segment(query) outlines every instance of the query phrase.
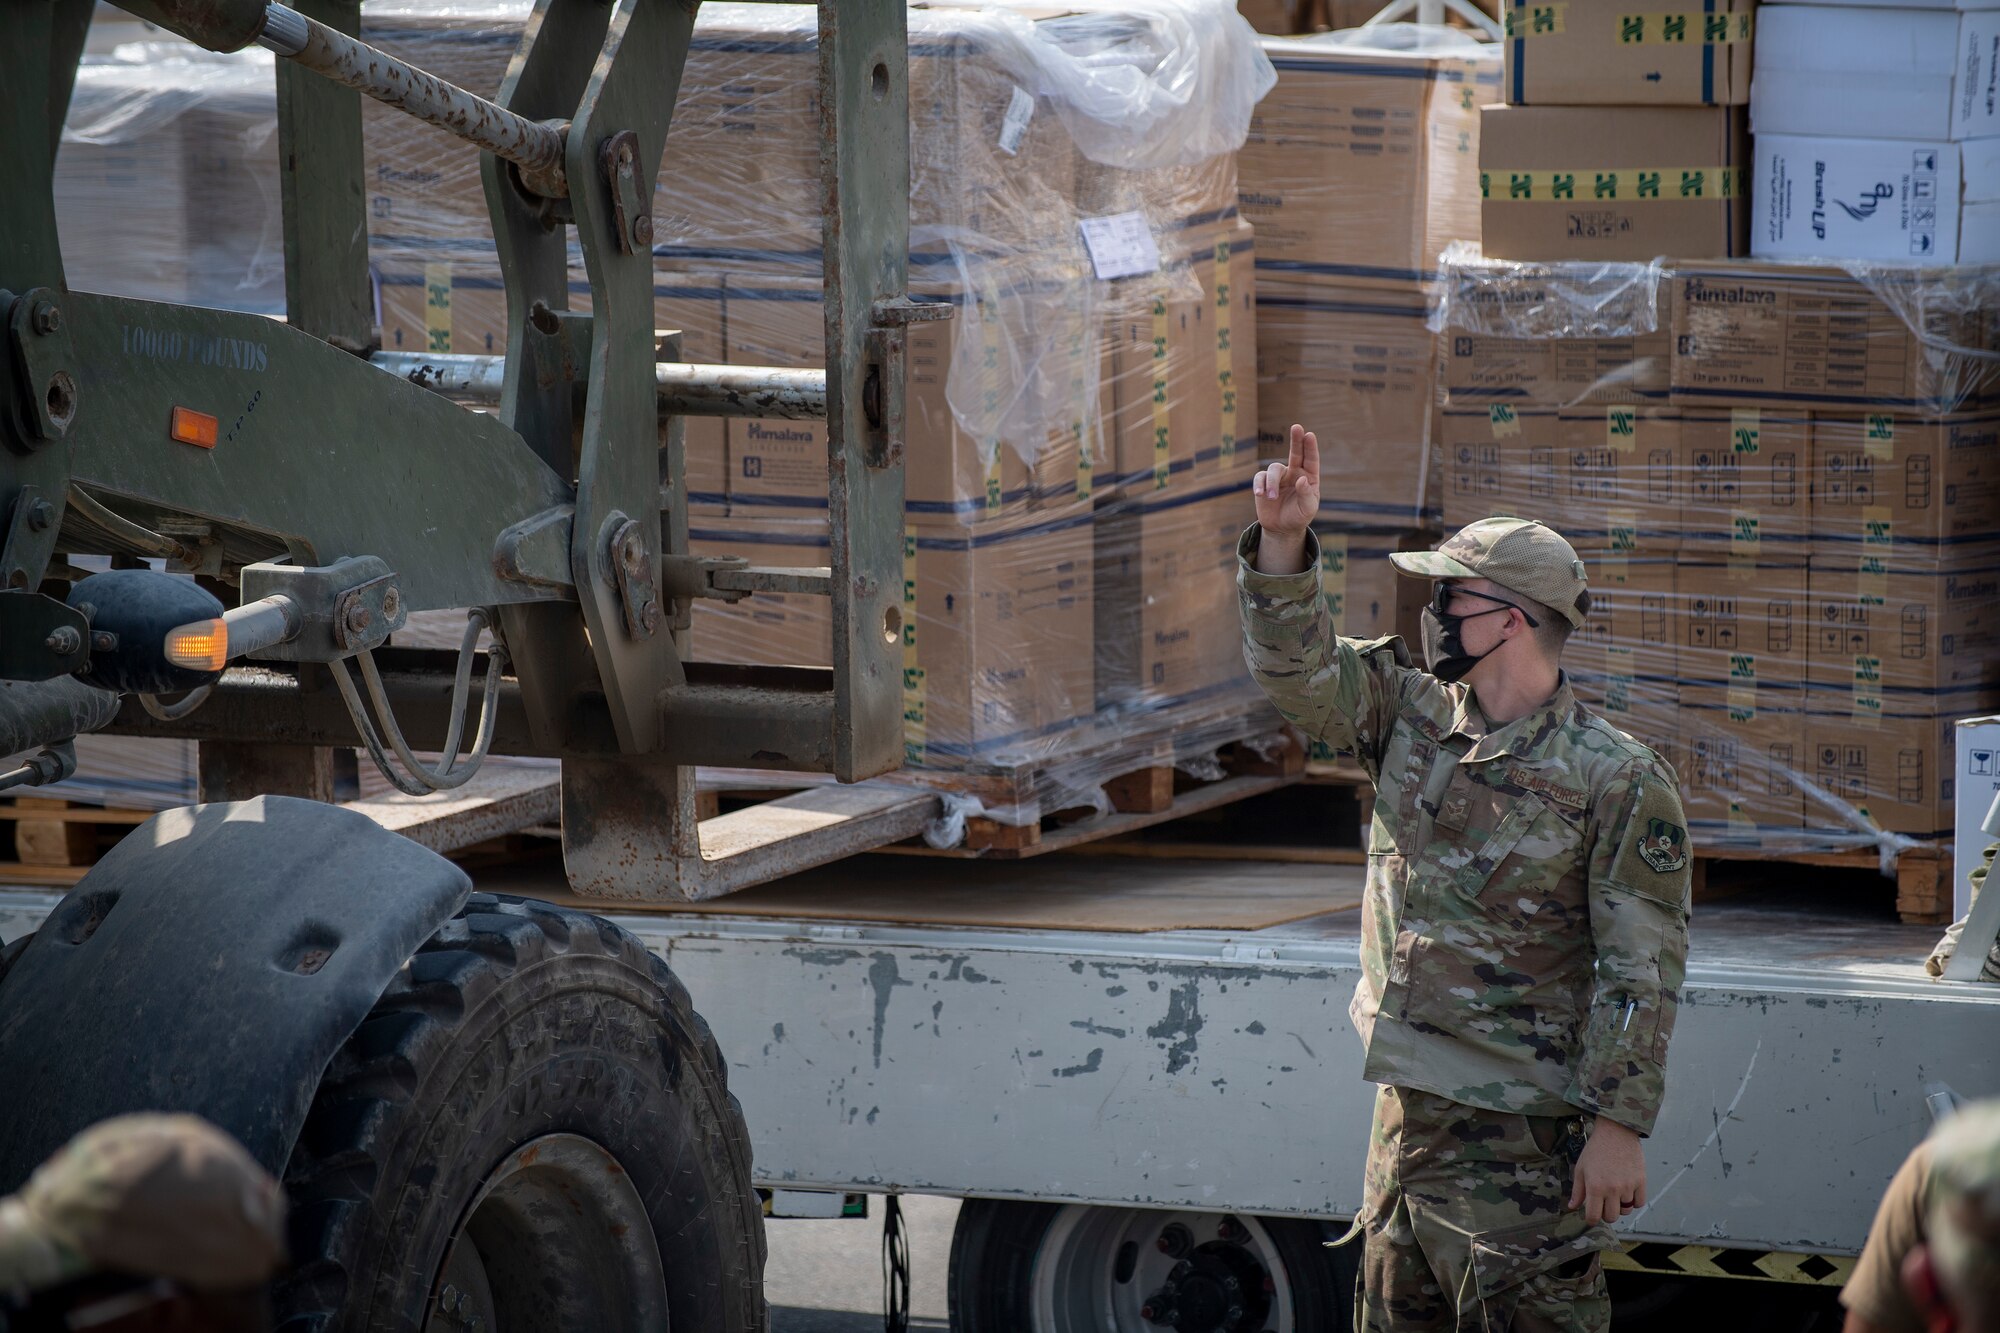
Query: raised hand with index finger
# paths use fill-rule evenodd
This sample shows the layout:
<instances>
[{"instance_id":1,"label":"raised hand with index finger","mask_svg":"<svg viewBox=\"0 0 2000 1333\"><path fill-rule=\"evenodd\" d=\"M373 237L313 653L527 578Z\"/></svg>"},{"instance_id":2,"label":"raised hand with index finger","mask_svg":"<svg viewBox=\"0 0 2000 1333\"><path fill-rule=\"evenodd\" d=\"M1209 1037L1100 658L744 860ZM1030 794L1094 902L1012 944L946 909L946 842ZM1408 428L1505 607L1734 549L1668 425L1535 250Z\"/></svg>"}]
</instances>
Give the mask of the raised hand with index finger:
<instances>
[{"instance_id":1,"label":"raised hand with index finger","mask_svg":"<svg viewBox=\"0 0 2000 1333\"><path fill-rule=\"evenodd\" d=\"M1295 424L1290 429L1288 461L1274 462L1259 471L1252 481L1257 520L1266 536L1302 543L1319 508L1320 460L1316 435Z\"/></svg>"}]
</instances>

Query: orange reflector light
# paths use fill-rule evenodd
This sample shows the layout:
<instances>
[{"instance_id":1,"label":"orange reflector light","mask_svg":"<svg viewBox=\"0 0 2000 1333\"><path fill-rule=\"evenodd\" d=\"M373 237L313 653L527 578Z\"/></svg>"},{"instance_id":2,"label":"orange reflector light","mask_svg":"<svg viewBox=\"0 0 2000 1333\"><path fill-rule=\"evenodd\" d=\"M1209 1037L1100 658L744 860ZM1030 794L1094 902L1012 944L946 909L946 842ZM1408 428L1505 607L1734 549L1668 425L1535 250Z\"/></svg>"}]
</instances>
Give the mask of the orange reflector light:
<instances>
[{"instance_id":1,"label":"orange reflector light","mask_svg":"<svg viewBox=\"0 0 2000 1333\"><path fill-rule=\"evenodd\" d=\"M205 448L215 448L218 438L218 418L180 406L172 408L170 435L176 441Z\"/></svg>"},{"instance_id":2,"label":"orange reflector light","mask_svg":"<svg viewBox=\"0 0 2000 1333\"><path fill-rule=\"evenodd\" d=\"M174 665L193 670L216 672L223 670L228 659L228 628L222 619L211 619L180 626L168 632L165 641L165 656Z\"/></svg>"}]
</instances>

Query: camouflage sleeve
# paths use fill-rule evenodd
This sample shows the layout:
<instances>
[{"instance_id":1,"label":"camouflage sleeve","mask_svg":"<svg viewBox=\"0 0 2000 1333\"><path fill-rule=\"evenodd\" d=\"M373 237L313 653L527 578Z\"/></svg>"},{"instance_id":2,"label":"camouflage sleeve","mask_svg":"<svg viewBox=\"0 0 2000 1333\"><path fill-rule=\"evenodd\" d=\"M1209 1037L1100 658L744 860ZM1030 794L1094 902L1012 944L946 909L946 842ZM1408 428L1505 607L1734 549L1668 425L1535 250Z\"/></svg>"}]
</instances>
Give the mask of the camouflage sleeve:
<instances>
[{"instance_id":1,"label":"camouflage sleeve","mask_svg":"<svg viewBox=\"0 0 2000 1333\"><path fill-rule=\"evenodd\" d=\"M1599 795L1593 812L1589 872L1589 915L1597 967L1596 987L1586 1019L1582 1045L1567 1100L1644 1135L1651 1134L1663 1096L1665 1060L1685 972L1691 877L1691 850L1676 779L1659 761L1635 759Z\"/></svg>"},{"instance_id":2,"label":"camouflage sleeve","mask_svg":"<svg viewBox=\"0 0 2000 1333\"><path fill-rule=\"evenodd\" d=\"M1253 522L1239 541L1238 577L1245 663L1280 713L1312 739L1338 750L1354 752L1372 772L1394 711L1395 679L1368 665L1351 641L1336 635L1319 587L1319 541L1308 533L1306 569L1291 576L1258 573L1253 563L1262 528Z\"/></svg>"}]
</instances>

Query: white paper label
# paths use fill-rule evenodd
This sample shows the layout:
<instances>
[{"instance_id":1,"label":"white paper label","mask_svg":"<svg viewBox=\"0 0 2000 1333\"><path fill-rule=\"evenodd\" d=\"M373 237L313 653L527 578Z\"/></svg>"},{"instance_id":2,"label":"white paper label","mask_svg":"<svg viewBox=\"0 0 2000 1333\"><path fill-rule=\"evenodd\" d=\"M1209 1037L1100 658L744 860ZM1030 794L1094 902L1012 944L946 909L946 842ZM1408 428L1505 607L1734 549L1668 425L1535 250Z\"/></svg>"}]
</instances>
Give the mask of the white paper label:
<instances>
[{"instance_id":1,"label":"white paper label","mask_svg":"<svg viewBox=\"0 0 2000 1333\"><path fill-rule=\"evenodd\" d=\"M998 139L998 147L1010 156L1016 154L1034 113L1034 99L1019 87L1014 86Z\"/></svg>"},{"instance_id":2,"label":"white paper label","mask_svg":"<svg viewBox=\"0 0 2000 1333\"><path fill-rule=\"evenodd\" d=\"M1156 243L1143 213L1136 211L1100 217L1081 219L1079 225L1084 243L1090 255L1096 277L1103 280L1150 274L1159 271L1160 258Z\"/></svg>"}]
</instances>

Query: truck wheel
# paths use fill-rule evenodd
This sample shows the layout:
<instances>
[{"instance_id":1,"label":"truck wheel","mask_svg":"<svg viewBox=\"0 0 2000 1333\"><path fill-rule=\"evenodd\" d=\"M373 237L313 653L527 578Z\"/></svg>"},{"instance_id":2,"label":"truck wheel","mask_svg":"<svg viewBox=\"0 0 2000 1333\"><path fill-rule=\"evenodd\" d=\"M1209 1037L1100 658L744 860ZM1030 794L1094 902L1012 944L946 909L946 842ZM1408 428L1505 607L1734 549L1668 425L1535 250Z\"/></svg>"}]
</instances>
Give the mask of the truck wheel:
<instances>
[{"instance_id":1,"label":"truck wheel","mask_svg":"<svg viewBox=\"0 0 2000 1333\"><path fill-rule=\"evenodd\" d=\"M530 901L477 894L408 963L327 1069L287 1168L293 1269L275 1293L276 1326L288 1333L452 1333L517 1329L672 1329L674 1333L759 1333L768 1326L762 1284L765 1243L759 1200L751 1184L749 1139L714 1040L680 982L632 936L603 919Z\"/></svg>"},{"instance_id":2,"label":"truck wheel","mask_svg":"<svg viewBox=\"0 0 2000 1333\"><path fill-rule=\"evenodd\" d=\"M1296 1219L968 1199L959 1212L949 1267L949 1316L954 1333L1156 1333L1164 1327L1183 1333L1336 1333L1349 1327L1353 1273L1340 1271L1322 1241L1337 1238L1345 1228Z\"/></svg>"}]
</instances>

